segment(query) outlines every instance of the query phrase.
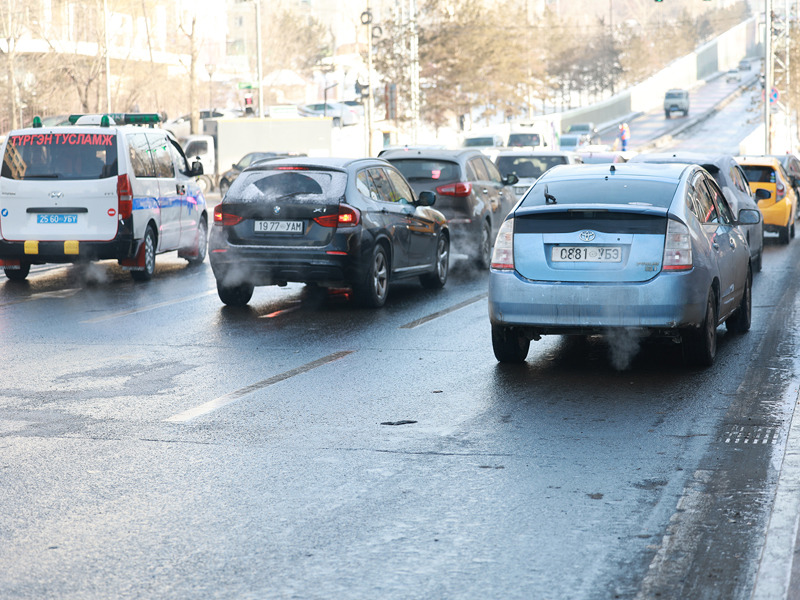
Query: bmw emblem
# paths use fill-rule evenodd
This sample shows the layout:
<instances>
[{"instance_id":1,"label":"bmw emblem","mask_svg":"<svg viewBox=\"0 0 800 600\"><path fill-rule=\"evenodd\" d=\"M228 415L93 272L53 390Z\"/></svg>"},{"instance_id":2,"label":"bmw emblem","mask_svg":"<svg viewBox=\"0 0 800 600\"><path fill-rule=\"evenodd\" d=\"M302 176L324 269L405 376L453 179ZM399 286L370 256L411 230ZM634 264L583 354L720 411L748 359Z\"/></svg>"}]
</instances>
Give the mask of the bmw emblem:
<instances>
[{"instance_id":1,"label":"bmw emblem","mask_svg":"<svg viewBox=\"0 0 800 600\"><path fill-rule=\"evenodd\" d=\"M275 206L273 209L274 214L277 215L279 214L281 210L280 206Z\"/></svg>"},{"instance_id":2,"label":"bmw emblem","mask_svg":"<svg viewBox=\"0 0 800 600\"><path fill-rule=\"evenodd\" d=\"M596 235L593 231L585 230L581 232L580 232L579 236L580 240L586 242L590 242L594 240L596 236Z\"/></svg>"},{"instance_id":3,"label":"bmw emblem","mask_svg":"<svg viewBox=\"0 0 800 600\"><path fill-rule=\"evenodd\" d=\"M9 213L8 214L8 209L4 208L3 208L1 213L0 211L0 213L3 217L7 217Z\"/></svg>"}]
</instances>

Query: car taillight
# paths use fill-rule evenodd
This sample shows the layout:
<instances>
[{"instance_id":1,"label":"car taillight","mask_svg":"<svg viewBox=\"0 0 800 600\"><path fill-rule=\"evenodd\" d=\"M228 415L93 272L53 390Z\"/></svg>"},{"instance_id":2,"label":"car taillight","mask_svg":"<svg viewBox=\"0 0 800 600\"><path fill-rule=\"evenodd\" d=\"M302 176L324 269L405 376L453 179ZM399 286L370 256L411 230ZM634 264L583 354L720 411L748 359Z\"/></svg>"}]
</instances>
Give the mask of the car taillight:
<instances>
[{"instance_id":1,"label":"car taillight","mask_svg":"<svg viewBox=\"0 0 800 600\"><path fill-rule=\"evenodd\" d=\"M686 270L692 269L693 265L691 243L691 239L688 227L684 224L674 220L670 219L668 223L665 241L663 263L663 270L673 271Z\"/></svg>"},{"instance_id":2,"label":"car taillight","mask_svg":"<svg viewBox=\"0 0 800 600\"><path fill-rule=\"evenodd\" d=\"M782 182L778 182L776 185L777 195L777 200L782 200L785 195L786 191L785 187Z\"/></svg>"},{"instance_id":3,"label":"car taillight","mask_svg":"<svg viewBox=\"0 0 800 600\"><path fill-rule=\"evenodd\" d=\"M441 195L464 197L469 196L472 190L472 183L455 182L450 184L442 185L436 188L436 192Z\"/></svg>"},{"instance_id":4,"label":"car taillight","mask_svg":"<svg viewBox=\"0 0 800 600\"><path fill-rule=\"evenodd\" d=\"M224 212L223 204L219 204L214 208L213 219L215 225L224 226L232 226L238 224L243 220L243 217L229 213Z\"/></svg>"},{"instance_id":5,"label":"car taillight","mask_svg":"<svg viewBox=\"0 0 800 600\"><path fill-rule=\"evenodd\" d=\"M130 180L127 174L118 175L117 187L118 205L118 214L120 219L130 218L132 214L132 210L133 192Z\"/></svg>"},{"instance_id":6,"label":"car taillight","mask_svg":"<svg viewBox=\"0 0 800 600\"><path fill-rule=\"evenodd\" d=\"M501 226L495 242L491 263L491 269L498 270L514 270L513 242L514 222L513 218L506 220Z\"/></svg>"},{"instance_id":7,"label":"car taillight","mask_svg":"<svg viewBox=\"0 0 800 600\"><path fill-rule=\"evenodd\" d=\"M357 209L346 204L340 204L338 214L320 216L313 219L316 223L324 227L352 227L357 226L360 222L360 213Z\"/></svg>"}]
</instances>

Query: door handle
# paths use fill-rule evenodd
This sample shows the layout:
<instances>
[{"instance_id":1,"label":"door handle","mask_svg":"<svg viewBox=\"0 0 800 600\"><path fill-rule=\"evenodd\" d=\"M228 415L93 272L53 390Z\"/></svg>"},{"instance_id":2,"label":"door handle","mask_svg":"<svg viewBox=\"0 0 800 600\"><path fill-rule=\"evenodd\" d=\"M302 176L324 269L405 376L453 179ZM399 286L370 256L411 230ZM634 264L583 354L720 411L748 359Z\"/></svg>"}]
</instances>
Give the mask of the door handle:
<instances>
[{"instance_id":1,"label":"door handle","mask_svg":"<svg viewBox=\"0 0 800 600\"><path fill-rule=\"evenodd\" d=\"M736 242L731 238L729 238L729 243L731 248L735 249L736 247Z\"/></svg>"},{"instance_id":2,"label":"door handle","mask_svg":"<svg viewBox=\"0 0 800 600\"><path fill-rule=\"evenodd\" d=\"M720 246L719 245L717 242L713 242L712 245L713 249L715 250L719 250Z\"/></svg>"},{"instance_id":3,"label":"door handle","mask_svg":"<svg viewBox=\"0 0 800 600\"><path fill-rule=\"evenodd\" d=\"M185 195L186 191L186 189L185 185L181 184L176 184L176 192L180 195Z\"/></svg>"},{"instance_id":4,"label":"door handle","mask_svg":"<svg viewBox=\"0 0 800 600\"><path fill-rule=\"evenodd\" d=\"M488 188L484 188L483 191L484 194L488 194L489 192Z\"/></svg>"}]
</instances>

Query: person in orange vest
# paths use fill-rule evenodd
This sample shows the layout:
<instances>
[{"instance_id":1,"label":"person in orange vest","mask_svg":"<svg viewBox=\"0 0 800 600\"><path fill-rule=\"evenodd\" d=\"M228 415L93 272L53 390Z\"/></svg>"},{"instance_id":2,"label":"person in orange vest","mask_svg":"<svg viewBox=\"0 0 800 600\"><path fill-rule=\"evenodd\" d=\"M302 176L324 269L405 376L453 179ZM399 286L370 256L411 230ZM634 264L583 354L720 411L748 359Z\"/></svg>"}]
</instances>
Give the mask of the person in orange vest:
<instances>
[{"instance_id":1,"label":"person in orange vest","mask_svg":"<svg viewBox=\"0 0 800 600\"><path fill-rule=\"evenodd\" d=\"M630 129L627 123L623 123L619 125L619 137L621 144L622 151L626 151L630 137Z\"/></svg>"}]
</instances>

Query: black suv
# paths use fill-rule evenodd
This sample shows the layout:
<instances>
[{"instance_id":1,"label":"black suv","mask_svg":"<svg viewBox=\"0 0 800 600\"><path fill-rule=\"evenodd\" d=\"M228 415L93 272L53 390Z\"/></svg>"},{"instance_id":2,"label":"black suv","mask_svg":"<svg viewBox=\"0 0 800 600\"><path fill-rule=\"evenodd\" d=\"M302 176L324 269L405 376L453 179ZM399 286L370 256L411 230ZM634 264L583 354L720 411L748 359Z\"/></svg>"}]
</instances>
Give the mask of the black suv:
<instances>
[{"instance_id":1,"label":"black suv","mask_svg":"<svg viewBox=\"0 0 800 600\"><path fill-rule=\"evenodd\" d=\"M519 179L513 174L502 177L494 164L481 151L468 149L453 150L439 149L422 149L406 150L386 150L379 155L398 169L408 181L416 194L425 191L434 191L437 197L436 208L447 217L454 252L470 255L482 268L489 268L493 243L501 224L516 202L513 186Z\"/></svg>"}]
</instances>

